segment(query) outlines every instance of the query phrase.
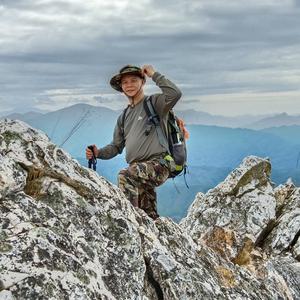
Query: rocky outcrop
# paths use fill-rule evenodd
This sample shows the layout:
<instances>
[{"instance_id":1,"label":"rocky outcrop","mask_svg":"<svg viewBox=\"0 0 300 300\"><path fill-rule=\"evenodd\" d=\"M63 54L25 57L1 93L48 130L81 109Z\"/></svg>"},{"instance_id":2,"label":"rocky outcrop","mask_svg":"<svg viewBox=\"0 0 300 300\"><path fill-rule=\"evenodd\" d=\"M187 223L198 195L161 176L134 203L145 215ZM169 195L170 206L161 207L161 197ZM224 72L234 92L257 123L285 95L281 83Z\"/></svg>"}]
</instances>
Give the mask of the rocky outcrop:
<instances>
[{"instance_id":1,"label":"rocky outcrop","mask_svg":"<svg viewBox=\"0 0 300 300\"><path fill-rule=\"evenodd\" d=\"M270 161L256 157L249 157L220 184L205 194L199 193L189 210L187 217L178 225L168 218L160 218L154 222L142 211L131 206L119 189L94 172L81 166L66 153L50 142L46 135L19 121L3 120L0 125L0 299L171 299L300 299L299 189L291 183L274 188L270 180Z\"/></svg>"},{"instance_id":2,"label":"rocky outcrop","mask_svg":"<svg viewBox=\"0 0 300 300\"><path fill-rule=\"evenodd\" d=\"M0 132L1 230L0 258L1 270L1 285L3 290L9 290L16 299L98 299L120 298L116 295L123 295L124 299L142 295L143 282L145 270L144 259L140 250L141 244L134 210L115 187L95 173L83 168L66 153L49 142L46 136L21 123L13 122L2 122ZM134 280L131 274L134 269Z\"/></svg>"},{"instance_id":3,"label":"rocky outcrop","mask_svg":"<svg viewBox=\"0 0 300 300\"><path fill-rule=\"evenodd\" d=\"M206 245L217 253L223 258L247 269L260 281L269 284L271 280L278 285L281 296L274 296L273 300L282 298L291 299L298 299L300 290L299 286L300 274L299 251L300 219L300 189L295 187L290 180L287 184L274 188L270 179L271 165L268 160L252 156L244 159L241 165L236 169L221 183L215 188L210 190L205 194L199 193L189 210L186 218L181 221L181 226L187 234L189 234L198 245Z\"/></svg>"},{"instance_id":4,"label":"rocky outcrop","mask_svg":"<svg viewBox=\"0 0 300 300\"><path fill-rule=\"evenodd\" d=\"M275 219L275 215L276 201L273 189L269 179L271 168L270 163L266 160L255 157L247 157L240 166L236 169L221 183L215 188L208 191L206 195L199 194L189 210L188 215L181 223L185 230L191 234L194 240L204 239L209 244L213 243L222 252L223 256L233 259L238 259L237 255L244 247L248 248L252 248L266 226ZM217 245L214 243L218 241Z\"/></svg>"}]
</instances>

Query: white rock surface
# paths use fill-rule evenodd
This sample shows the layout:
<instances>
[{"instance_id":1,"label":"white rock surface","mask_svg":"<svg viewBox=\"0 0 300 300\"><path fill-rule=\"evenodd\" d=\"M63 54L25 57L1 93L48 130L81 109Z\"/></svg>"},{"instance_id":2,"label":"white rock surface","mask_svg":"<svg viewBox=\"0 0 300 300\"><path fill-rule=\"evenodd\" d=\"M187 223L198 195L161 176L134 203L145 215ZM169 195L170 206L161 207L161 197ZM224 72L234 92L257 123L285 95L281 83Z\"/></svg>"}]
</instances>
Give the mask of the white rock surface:
<instances>
[{"instance_id":1,"label":"white rock surface","mask_svg":"<svg viewBox=\"0 0 300 300\"><path fill-rule=\"evenodd\" d=\"M269 180L270 164L267 160L255 157L249 157L221 183L206 194L198 194L185 219L180 225L167 218L161 218L154 222L141 210L133 208L119 189L94 172L81 166L66 153L52 144L44 134L21 122L5 120L0 123L0 299L128 299L137 300L254 299L300 299L300 276L299 259L299 237L295 230L276 231L273 225L278 220L285 221L285 213L296 213L288 208L298 208L296 192L292 198L289 192L284 191L279 202L278 191L274 190ZM287 241L292 247L284 252L277 251L283 243L276 242L273 247L275 241ZM258 240L262 248L255 244ZM283 212L278 218L278 211Z\"/></svg>"}]
</instances>

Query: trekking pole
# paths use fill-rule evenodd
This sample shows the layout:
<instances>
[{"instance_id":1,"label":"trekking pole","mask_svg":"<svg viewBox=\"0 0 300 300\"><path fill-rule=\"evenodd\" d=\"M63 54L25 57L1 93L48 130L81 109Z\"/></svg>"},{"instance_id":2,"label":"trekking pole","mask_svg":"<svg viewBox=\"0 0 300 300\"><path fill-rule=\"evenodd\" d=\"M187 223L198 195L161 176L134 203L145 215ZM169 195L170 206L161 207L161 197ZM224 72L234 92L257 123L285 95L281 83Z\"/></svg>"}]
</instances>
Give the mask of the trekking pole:
<instances>
[{"instance_id":1,"label":"trekking pole","mask_svg":"<svg viewBox=\"0 0 300 300\"><path fill-rule=\"evenodd\" d=\"M93 155L93 157L92 158L88 160L88 168L90 168L91 169L92 167L95 172L96 170L97 159L94 153L94 148L91 144L89 147L88 145L88 149L90 149L92 151Z\"/></svg>"}]
</instances>

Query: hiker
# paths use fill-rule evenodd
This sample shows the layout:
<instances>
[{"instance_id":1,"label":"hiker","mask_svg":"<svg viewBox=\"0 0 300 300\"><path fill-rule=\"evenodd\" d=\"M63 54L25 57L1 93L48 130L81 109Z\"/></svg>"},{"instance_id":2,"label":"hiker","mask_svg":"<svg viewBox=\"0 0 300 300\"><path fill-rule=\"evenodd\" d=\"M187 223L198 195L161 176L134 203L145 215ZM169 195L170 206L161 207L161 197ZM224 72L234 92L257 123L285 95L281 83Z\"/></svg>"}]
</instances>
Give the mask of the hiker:
<instances>
[{"instance_id":1,"label":"hiker","mask_svg":"<svg viewBox=\"0 0 300 300\"><path fill-rule=\"evenodd\" d=\"M127 65L120 70L119 73L112 77L110 81L111 86L116 90L123 93L128 99L129 103L127 107L119 117L114 130L113 141L104 147L98 149L94 144L93 146L94 155L100 159L110 159L121 153L125 146L126 152L126 160L129 166L119 172L118 179L118 185L133 206L143 209L150 217L154 219L158 218L156 193L155 188L161 185L169 178L170 172L170 162L164 159L168 153L168 149L162 146L160 142L155 128L149 128L149 121L143 103L147 97L144 93L144 88L146 81L146 77L151 78L161 90L162 92L158 94L151 95L153 106L160 118L164 134L167 134L167 115L181 97L181 92L174 83L167 79L150 65L145 65L141 68L133 65ZM87 159L93 158L93 152L87 147L86 152Z\"/></svg>"}]
</instances>

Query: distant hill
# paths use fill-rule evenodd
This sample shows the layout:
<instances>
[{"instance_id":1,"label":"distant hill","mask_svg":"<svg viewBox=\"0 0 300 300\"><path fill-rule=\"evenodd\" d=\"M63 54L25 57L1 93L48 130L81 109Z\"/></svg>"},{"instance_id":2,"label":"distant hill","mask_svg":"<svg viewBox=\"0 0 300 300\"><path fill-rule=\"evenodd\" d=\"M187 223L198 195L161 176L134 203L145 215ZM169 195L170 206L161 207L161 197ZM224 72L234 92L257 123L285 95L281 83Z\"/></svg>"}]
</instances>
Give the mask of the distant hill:
<instances>
[{"instance_id":1,"label":"distant hill","mask_svg":"<svg viewBox=\"0 0 300 300\"><path fill-rule=\"evenodd\" d=\"M62 142L64 148L75 156L82 156L86 146L92 144L102 145L108 143L112 140L113 130L119 113L104 107L98 107L85 104L78 104L53 112L48 113L34 119L29 122L32 126L40 129L47 133L50 138L57 144L61 146Z\"/></svg>"},{"instance_id":2,"label":"distant hill","mask_svg":"<svg viewBox=\"0 0 300 300\"><path fill-rule=\"evenodd\" d=\"M260 131L272 134L277 136L289 142L293 143L300 144L300 125L292 125L290 126L285 126L275 127L263 129Z\"/></svg>"},{"instance_id":3,"label":"distant hill","mask_svg":"<svg viewBox=\"0 0 300 300\"><path fill-rule=\"evenodd\" d=\"M14 113L6 115L7 116L0 117L0 119L2 119L6 118L15 120L17 119L23 121L27 123L36 118L43 116L43 114L41 113L30 111L31 112L23 113Z\"/></svg>"},{"instance_id":4,"label":"distant hill","mask_svg":"<svg viewBox=\"0 0 300 300\"><path fill-rule=\"evenodd\" d=\"M7 111L0 111L0 119L8 118L10 116L14 116L16 113L16 116L21 117L25 115L27 115L30 117L31 114L34 117L35 114L45 114L49 112L48 110L39 109L35 108L30 110L27 110L23 107L17 110L15 109Z\"/></svg>"},{"instance_id":5,"label":"distant hill","mask_svg":"<svg viewBox=\"0 0 300 300\"><path fill-rule=\"evenodd\" d=\"M185 121L186 124L193 125L202 125L215 126L235 128L245 128L257 130L274 127L300 125L300 115L288 115L287 113L283 113L274 115L242 115L233 117L229 117L218 115L212 115L208 113L199 111L191 110L186 110L184 111L177 111L178 116L182 117Z\"/></svg>"},{"instance_id":6,"label":"distant hill","mask_svg":"<svg viewBox=\"0 0 300 300\"><path fill-rule=\"evenodd\" d=\"M270 117L264 118L255 122L247 124L246 127L252 129L263 129L267 128L285 126L300 125L300 116L295 116L289 115L286 113L281 113Z\"/></svg>"},{"instance_id":7,"label":"distant hill","mask_svg":"<svg viewBox=\"0 0 300 300\"><path fill-rule=\"evenodd\" d=\"M282 136L274 130L270 132L247 129L235 128L236 129L213 126L193 125L188 127L191 137L188 141L188 148L190 151L189 159L192 165L208 165L218 167L234 167L241 160L243 156L254 155L262 157L269 157L272 161L273 167L280 168L293 168L300 148L300 140L294 139L291 135L289 139ZM291 130L295 130L292 126ZM288 132L288 127L285 132Z\"/></svg>"},{"instance_id":8,"label":"distant hill","mask_svg":"<svg viewBox=\"0 0 300 300\"><path fill-rule=\"evenodd\" d=\"M270 115L257 115L259 116L251 115L244 115L232 117L228 117L219 115L214 115L204 112L192 110L176 111L177 115L182 118L186 124L193 125L201 125L216 126L236 128L247 128L247 124L251 124L259 121L267 117L270 117Z\"/></svg>"}]
</instances>

